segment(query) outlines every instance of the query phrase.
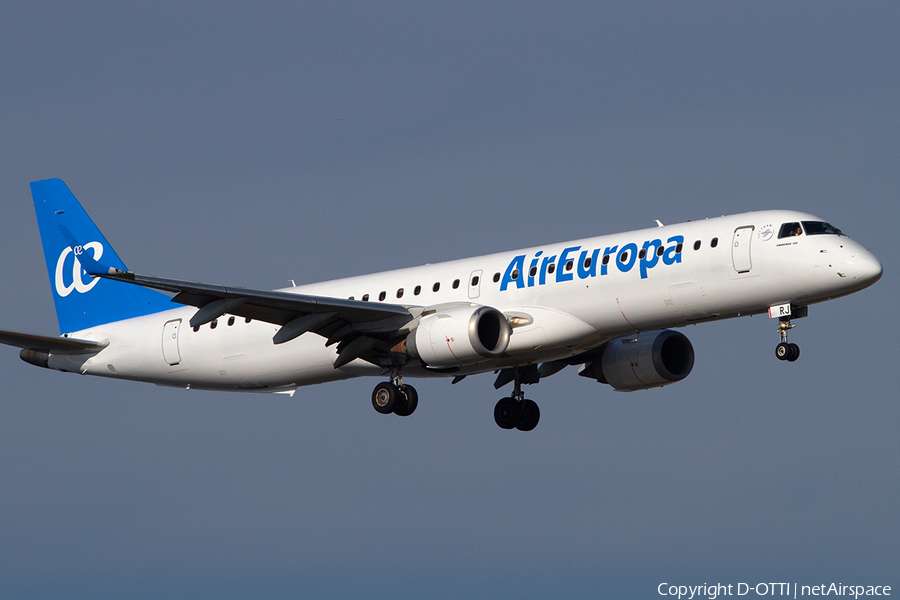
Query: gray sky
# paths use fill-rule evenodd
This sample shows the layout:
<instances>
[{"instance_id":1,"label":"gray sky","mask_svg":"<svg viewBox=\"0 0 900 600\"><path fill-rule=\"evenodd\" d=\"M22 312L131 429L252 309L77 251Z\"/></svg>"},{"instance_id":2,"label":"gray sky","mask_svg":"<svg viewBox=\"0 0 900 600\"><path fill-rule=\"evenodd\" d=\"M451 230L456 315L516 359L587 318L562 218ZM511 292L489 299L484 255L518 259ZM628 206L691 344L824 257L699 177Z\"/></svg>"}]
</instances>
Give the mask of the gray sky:
<instances>
[{"instance_id":1,"label":"gray sky","mask_svg":"<svg viewBox=\"0 0 900 600\"><path fill-rule=\"evenodd\" d=\"M0 21L0 246L0 328L56 334L56 321L27 183L52 176L65 180L130 268L145 273L265 288L370 272L666 223L765 208L792 208L817 213L869 247L885 265L883 281L851 297L812 307L790 337L804 349L797 364L775 360L776 325L763 316L686 328L698 358L690 378L662 389L623 395L566 370L525 391L542 406L542 422L530 435L500 431L493 422L493 376L419 383L420 406L410 419L385 418L370 408L371 378L302 389L292 398L177 390L42 371L20 361L12 348L0 351L0 596L26 598L463 597L655 597L658 583L835 582L900 587L900 410L896 399L898 191L900 187L900 5L884 2L538 4L518 2L298 3L160 2L140 4L9 2Z\"/></svg>"}]
</instances>

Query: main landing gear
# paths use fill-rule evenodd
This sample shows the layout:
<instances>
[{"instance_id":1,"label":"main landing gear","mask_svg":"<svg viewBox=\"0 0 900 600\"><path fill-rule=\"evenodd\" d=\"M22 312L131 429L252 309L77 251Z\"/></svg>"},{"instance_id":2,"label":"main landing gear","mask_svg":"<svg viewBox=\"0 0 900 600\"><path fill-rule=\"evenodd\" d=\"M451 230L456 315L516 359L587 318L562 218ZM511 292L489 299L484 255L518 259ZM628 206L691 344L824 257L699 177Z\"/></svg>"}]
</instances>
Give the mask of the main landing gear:
<instances>
[{"instance_id":1,"label":"main landing gear","mask_svg":"<svg viewBox=\"0 0 900 600\"><path fill-rule=\"evenodd\" d=\"M399 416L409 416L416 410L418 402L418 395L414 387L410 385L403 384L401 376L397 373L393 375L391 381L379 383L372 392L372 403L375 410L381 414L388 414L393 413Z\"/></svg>"},{"instance_id":2,"label":"main landing gear","mask_svg":"<svg viewBox=\"0 0 900 600\"><path fill-rule=\"evenodd\" d=\"M531 431L536 427L540 419L540 411L538 405L533 401L524 398L524 393L521 389L521 381L517 371L514 383L514 390L512 396L499 400L494 409L494 416L496 424L503 429L517 429L521 431Z\"/></svg>"},{"instance_id":3,"label":"main landing gear","mask_svg":"<svg viewBox=\"0 0 900 600\"><path fill-rule=\"evenodd\" d=\"M775 353L778 360L793 362L799 358L800 354L800 350L798 345L793 343L788 343L788 331L794 327L789 317L782 317L779 322L778 331L781 341L776 347Z\"/></svg>"},{"instance_id":4,"label":"main landing gear","mask_svg":"<svg viewBox=\"0 0 900 600\"><path fill-rule=\"evenodd\" d=\"M538 383L537 371L531 375L515 368L514 390L512 396L499 400L494 409L494 416L496 424L503 429L517 429L521 431L531 431L536 427L540 419L540 409L534 401L525 399L521 387L524 378L526 383ZM395 414L399 416L409 416L415 411L418 403L418 395L414 387L403 383L399 370L394 370L390 381L382 382L375 386L372 395L372 405L379 414ZM505 383L510 381L506 378Z\"/></svg>"}]
</instances>

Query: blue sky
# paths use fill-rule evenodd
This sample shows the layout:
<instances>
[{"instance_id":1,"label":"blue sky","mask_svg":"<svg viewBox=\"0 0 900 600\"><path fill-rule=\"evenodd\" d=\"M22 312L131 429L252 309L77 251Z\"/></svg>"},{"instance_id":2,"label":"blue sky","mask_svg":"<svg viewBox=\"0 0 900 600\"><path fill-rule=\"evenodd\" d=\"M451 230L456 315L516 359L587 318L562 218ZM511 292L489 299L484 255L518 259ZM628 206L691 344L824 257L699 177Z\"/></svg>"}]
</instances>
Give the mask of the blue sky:
<instances>
[{"instance_id":1,"label":"blue sky","mask_svg":"<svg viewBox=\"0 0 900 600\"><path fill-rule=\"evenodd\" d=\"M26 365L8 348L0 357L0 595L21 598L374 597L655 597L657 584L774 581L899 585L900 415L896 399L897 200L900 187L900 45L895 30L900 11L895 3L427 3L146 3L87 2L76 5L36 2L6 7L0 25L0 279L1 328L52 334L58 332L27 182L48 177L64 178L130 268L144 273L264 288L371 272L673 222L765 208L791 208L815 213L862 242L883 261L886 276L862 293L813 307L790 336L804 351L793 365L775 360L776 326L763 316L685 328L698 357L687 380L662 389L621 395L566 370L526 390L542 406L541 424L528 435L500 431L492 421L492 376L419 383L420 407L410 419L382 418L368 403L374 379L303 388L293 398L187 391L53 373Z\"/></svg>"}]
</instances>

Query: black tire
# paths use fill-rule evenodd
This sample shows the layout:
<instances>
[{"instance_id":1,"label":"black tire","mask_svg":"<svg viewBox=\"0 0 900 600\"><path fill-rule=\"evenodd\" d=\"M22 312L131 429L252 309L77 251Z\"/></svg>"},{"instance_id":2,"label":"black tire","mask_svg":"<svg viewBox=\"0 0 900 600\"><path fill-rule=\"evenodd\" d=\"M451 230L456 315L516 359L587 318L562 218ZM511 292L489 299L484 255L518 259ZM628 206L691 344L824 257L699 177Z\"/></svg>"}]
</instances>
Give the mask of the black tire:
<instances>
[{"instance_id":1,"label":"black tire","mask_svg":"<svg viewBox=\"0 0 900 600\"><path fill-rule=\"evenodd\" d=\"M800 354L800 349L797 344L791 343L789 345L790 351L790 355L785 359L790 362L794 362L799 358Z\"/></svg>"},{"instance_id":2,"label":"black tire","mask_svg":"<svg viewBox=\"0 0 900 600\"><path fill-rule=\"evenodd\" d=\"M531 400L525 400L521 401L520 410L520 421L517 427L518 430L523 431L531 431L536 427L540 419L540 413L539 406Z\"/></svg>"},{"instance_id":3,"label":"black tire","mask_svg":"<svg viewBox=\"0 0 900 600\"><path fill-rule=\"evenodd\" d=\"M381 414L388 414L393 413L399 401L400 391L392 382L382 382L377 385L373 391L372 396L372 403L375 410Z\"/></svg>"},{"instance_id":4,"label":"black tire","mask_svg":"<svg viewBox=\"0 0 900 600\"><path fill-rule=\"evenodd\" d=\"M396 415L404 417L409 416L416 410L418 402L418 394L414 387L410 385L403 385L400 389L400 399L395 407L394 412Z\"/></svg>"},{"instance_id":5,"label":"black tire","mask_svg":"<svg viewBox=\"0 0 900 600\"><path fill-rule=\"evenodd\" d=\"M515 428L518 418L518 402L512 398L503 398L495 404L494 414L495 422L500 428L509 430Z\"/></svg>"},{"instance_id":6,"label":"black tire","mask_svg":"<svg viewBox=\"0 0 900 600\"><path fill-rule=\"evenodd\" d=\"M778 359L783 361L788 359L792 354L790 344L782 342L776 346L775 354Z\"/></svg>"}]
</instances>

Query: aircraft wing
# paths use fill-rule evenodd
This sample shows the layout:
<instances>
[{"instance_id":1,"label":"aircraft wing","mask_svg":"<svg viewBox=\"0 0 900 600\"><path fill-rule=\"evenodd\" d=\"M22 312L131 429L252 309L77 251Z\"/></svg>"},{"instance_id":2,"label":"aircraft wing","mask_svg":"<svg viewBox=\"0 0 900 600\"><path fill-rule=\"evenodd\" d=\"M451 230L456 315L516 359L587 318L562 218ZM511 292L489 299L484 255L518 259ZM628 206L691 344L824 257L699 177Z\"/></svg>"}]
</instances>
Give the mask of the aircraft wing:
<instances>
[{"instance_id":1,"label":"aircraft wing","mask_svg":"<svg viewBox=\"0 0 900 600\"><path fill-rule=\"evenodd\" d=\"M111 268L103 272L97 272L84 265L90 275L174 293L173 302L198 307L198 312L190 319L190 326L196 327L228 314L264 321L282 326L273 339L274 343L284 343L310 330L328 339L327 346L337 343L340 356L336 362L336 368L357 357L368 359L379 341L386 341L413 318L409 309L401 305L363 302L354 300L234 287L143 275Z\"/></svg>"},{"instance_id":2,"label":"aircraft wing","mask_svg":"<svg viewBox=\"0 0 900 600\"><path fill-rule=\"evenodd\" d=\"M274 344L284 343L310 331L327 338L326 346L337 344L337 356L334 365L337 369L358 357L379 364L378 355L385 356L389 351L391 337L414 318L409 309L400 305L367 302L319 296L304 295L278 291L257 290L137 274L130 271L104 265L93 258L64 226L59 226L60 231L73 247L83 269L91 276L124 282L176 294L172 301L199 308L189 322L192 327L198 327L225 314L229 314L281 325L273 338Z\"/></svg>"},{"instance_id":3,"label":"aircraft wing","mask_svg":"<svg viewBox=\"0 0 900 600\"><path fill-rule=\"evenodd\" d=\"M109 342L76 339L72 338L43 336L40 335L0 330L0 343L24 349L43 350L57 354L82 354L96 352L107 346Z\"/></svg>"}]
</instances>

